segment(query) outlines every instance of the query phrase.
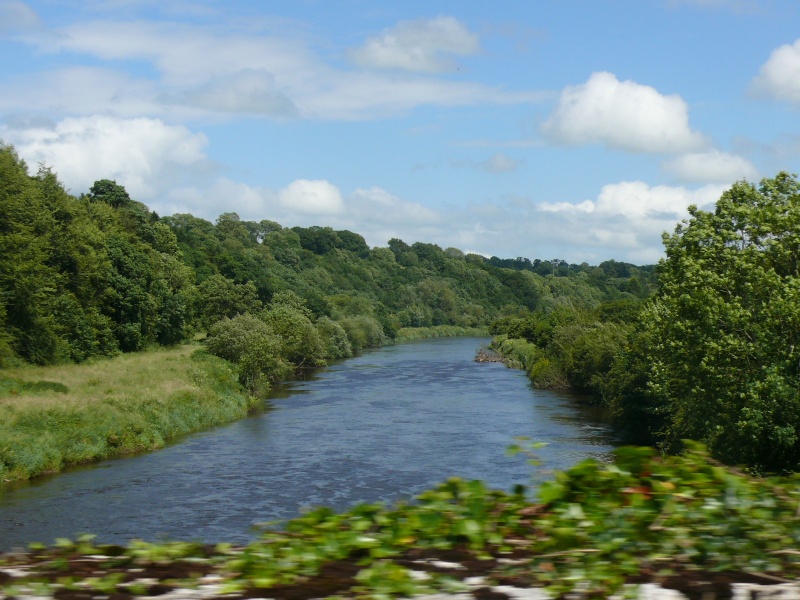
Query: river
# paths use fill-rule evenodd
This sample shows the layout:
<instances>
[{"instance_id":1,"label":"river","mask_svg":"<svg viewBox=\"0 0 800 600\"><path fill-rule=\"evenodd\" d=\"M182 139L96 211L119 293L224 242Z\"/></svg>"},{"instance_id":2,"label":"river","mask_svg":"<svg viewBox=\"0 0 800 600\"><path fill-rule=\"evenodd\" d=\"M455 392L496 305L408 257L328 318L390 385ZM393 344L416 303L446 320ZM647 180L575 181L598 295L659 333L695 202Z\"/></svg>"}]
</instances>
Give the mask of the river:
<instances>
[{"instance_id":1,"label":"river","mask_svg":"<svg viewBox=\"0 0 800 600\"><path fill-rule=\"evenodd\" d=\"M160 451L97 463L53 476L0 488L0 551L86 532L96 533L100 542L124 543L132 539L158 540L165 539L242 542L254 539L253 524L290 518L315 504L344 509L353 504L409 498L451 476L484 480L492 487L508 490L516 483L530 483L532 468L523 456L509 457L505 451L518 435L549 444L537 452L544 469L564 469L587 457L607 458L614 442L610 429L568 394L532 389L524 373L495 363L475 363L475 351L489 340L473 338L448 338L415 342L371 351L321 370L304 380L282 385L268 401L269 409L243 420L186 437Z\"/></svg>"}]
</instances>

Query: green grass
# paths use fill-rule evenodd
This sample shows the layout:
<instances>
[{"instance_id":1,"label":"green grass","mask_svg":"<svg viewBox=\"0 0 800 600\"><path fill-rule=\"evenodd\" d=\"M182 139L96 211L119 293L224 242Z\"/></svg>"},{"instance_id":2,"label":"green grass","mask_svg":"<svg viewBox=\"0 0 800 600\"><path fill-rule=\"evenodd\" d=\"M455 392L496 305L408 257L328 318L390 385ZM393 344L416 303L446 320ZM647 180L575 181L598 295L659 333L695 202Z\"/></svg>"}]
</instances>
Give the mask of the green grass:
<instances>
[{"instance_id":1,"label":"green grass","mask_svg":"<svg viewBox=\"0 0 800 600\"><path fill-rule=\"evenodd\" d=\"M180 347L130 354L80 365L11 368L0 371L0 480L6 482L58 471L69 465L93 461L116 455L160 448L169 440L188 433L243 417L254 407L256 400L243 393L237 382L236 374L229 364L204 352L195 344Z\"/></svg>"}]
</instances>

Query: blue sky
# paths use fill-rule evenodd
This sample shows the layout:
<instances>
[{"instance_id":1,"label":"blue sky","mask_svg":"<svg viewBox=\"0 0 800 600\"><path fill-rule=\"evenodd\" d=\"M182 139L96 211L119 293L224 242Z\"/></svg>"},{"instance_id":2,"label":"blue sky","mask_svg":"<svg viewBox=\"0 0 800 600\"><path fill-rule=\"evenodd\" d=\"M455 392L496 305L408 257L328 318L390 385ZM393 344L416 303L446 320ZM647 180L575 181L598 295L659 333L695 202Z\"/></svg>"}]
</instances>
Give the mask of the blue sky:
<instances>
[{"instance_id":1,"label":"blue sky","mask_svg":"<svg viewBox=\"0 0 800 600\"><path fill-rule=\"evenodd\" d=\"M73 194L85 192L97 178L115 179L159 214L190 213L213 221L222 212L235 212L247 220L273 219L285 226L323 225L362 233L370 245L383 247L392 236L501 257L556 258L593 264L610 258L641 264L656 262L662 255L661 234L686 216L689 203L708 208L736 179L758 180L784 170L796 173L800 151L800 3L793 0L506 0L502 2L342 0L241 1L195 0L0 0L0 139L13 145L34 171L41 161L52 168Z\"/></svg>"}]
</instances>

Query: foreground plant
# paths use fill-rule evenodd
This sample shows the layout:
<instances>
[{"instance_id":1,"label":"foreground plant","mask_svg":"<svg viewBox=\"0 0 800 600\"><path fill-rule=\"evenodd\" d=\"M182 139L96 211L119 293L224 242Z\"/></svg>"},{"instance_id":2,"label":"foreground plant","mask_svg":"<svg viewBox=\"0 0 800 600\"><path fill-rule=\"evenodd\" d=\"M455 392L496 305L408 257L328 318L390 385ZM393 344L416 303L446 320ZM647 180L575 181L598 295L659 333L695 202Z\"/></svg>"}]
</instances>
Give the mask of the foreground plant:
<instances>
[{"instance_id":1,"label":"foreground plant","mask_svg":"<svg viewBox=\"0 0 800 600\"><path fill-rule=\"evenodd\" d=\"M629 584L653 582L697 594L714 585L714 593L730 592L731 582L752 581L767 583L795 580L800 574L800 487L796 478L757 480L713 463L701 446L692 446L687 455L663 458L650 448L619 448L612 464L586 461L542 484L537 504L521 488L510 494L486 489L482 482L451 479L413 501L392 506L362 505L340 514L322 507L284 524L282 529L265 529L258 540L243 548L182 543L159 545L136 542L127 548L95 545L90 539L60 542L59 547L33 549L27 557L7 556L7 564L36 563L27 577L7 584L8 595L36 587L90 589L107 594L119 589L130 595L156 594L180 587L215 584L233 599L263 595L273 598L350 597L388 598L439 590L465 589L464 579L474 586L512 585L520 587L547 587L554 596L577 592L587 597L607 597ZM93 560L91 572L80 566Z\"/></svg>"}]
</instances>

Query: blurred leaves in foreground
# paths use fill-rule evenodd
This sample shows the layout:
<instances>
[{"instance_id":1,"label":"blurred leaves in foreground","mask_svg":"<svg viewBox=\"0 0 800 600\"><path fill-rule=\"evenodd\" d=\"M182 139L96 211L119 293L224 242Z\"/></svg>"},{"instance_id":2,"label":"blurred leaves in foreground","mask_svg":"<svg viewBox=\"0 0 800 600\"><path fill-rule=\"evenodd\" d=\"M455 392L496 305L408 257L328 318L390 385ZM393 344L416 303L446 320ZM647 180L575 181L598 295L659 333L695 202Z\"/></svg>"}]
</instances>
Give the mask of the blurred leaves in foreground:
<instances>
[{"instance_id":1,"label":"blurred leaves in foreground","mask_svg":"<svg viewBox=\"0 0 800 600\"><path fill-rule=\"evenodd\" d=\"M754 479L711 460L702 446L692 444L683 456L660 457L652 448L627 447L616 450L613 462L584 461L543 484L535 501L521 487L510 493L485 489L484 483L453 478L409 502L391 506L363 504L341 514L320 507L275 529L266 527L257 541L241 549L222 544L213 549L190 543L152 544L137 542L107 558L110 566L175 563L192 559L196 573L216 573L230 594L248 594L256 590L285 590L319 583L326 572L348 572L336 579L337 595L378 598L408 595L434 589L453 590L460 587L459 570L446 574L432 570L423 577L410 572L434 557L457 557L473 571L478 567L488 583L547 587L555 596L571 592L587 597L606 597L628 584L718 574L775 581L795 579L800 569L798 542L800 538L800 489L797 478ZM44 582L56 561L65 569L75 555L112 553L84 541L76 544L62 541L57 549L32 549ZM6 593L24 592L19 585Z\"/></svg>"}]
</instances>

